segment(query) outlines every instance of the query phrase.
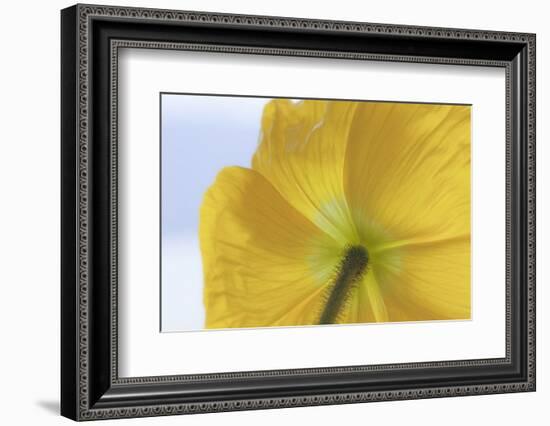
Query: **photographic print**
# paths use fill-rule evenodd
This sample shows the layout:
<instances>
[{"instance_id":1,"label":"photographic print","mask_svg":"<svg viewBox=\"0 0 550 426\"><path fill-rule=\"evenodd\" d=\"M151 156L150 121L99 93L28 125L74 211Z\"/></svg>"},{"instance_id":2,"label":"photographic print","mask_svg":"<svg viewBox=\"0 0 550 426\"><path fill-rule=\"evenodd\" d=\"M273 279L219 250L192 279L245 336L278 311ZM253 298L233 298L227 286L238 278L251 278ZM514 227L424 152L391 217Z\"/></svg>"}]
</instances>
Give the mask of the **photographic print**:
<instances>
[{"instance_id":1,"label":"photographic print","mask_svg":"<svg viewBox=\"0 0 550 426\"><path fill-rule=\"evenodd\" d=\"M194 94L162 93L160 98L161 120L161 331L168 331L422 321L466 320L471 318L470 179L471 105L390 102L359 100L300 99Z\"/></svg>"}]
</instances>

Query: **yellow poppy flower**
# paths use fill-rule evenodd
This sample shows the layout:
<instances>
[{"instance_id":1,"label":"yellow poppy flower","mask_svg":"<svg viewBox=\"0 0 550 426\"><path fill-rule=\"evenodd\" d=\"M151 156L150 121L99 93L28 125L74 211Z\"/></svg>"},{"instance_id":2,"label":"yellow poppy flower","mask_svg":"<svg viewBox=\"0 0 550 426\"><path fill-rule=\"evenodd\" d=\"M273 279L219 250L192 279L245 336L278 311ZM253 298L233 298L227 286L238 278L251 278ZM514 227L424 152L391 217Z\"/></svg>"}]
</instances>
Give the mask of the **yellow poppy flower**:
<instances>
[{"instance_id":1,"label":"yellow poppy flower","mask_svg":"<svg viewBox=\"0 0 550 426\"><path fill-rule=\"evenodd\" d=\"M308 100L304 101L272 100L264 107L260 140L251 168L229 167L222 169L204 197L200 213L200 241L203 263L206 328L221 328L462 319L470 318L470 110L469 106Z\"/></svg>"}]
</instances>

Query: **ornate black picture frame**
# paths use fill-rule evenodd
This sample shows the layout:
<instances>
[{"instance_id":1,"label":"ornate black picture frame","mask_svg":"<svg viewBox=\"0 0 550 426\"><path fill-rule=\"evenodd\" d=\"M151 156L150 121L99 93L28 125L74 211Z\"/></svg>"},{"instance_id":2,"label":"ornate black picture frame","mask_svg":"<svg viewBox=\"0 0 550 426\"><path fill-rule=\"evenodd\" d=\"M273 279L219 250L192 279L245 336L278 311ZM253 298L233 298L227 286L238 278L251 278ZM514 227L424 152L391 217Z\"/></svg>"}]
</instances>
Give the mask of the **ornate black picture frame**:
<instances>
[{"instance_id":1,"label":"ornate black picture frame","mask_svg":"<svg viewBox=\"0 0 550 426\"><path fill-rule=\"evenodd\" d=\"M255 409L529 391L535 391L535 34L517 33L222 14L86 5L76 5L61 12L62 85L61 158L62 222L61 345L61 414L75 420L149 416ZM328 366L324 368L171 376L123 378L118 376L117 277L117 54L120 47L172 49L365 60L504 67L506 74L506 244L506 354L505 358L420 363L349 366Z\"/></svg>"}]
</instances>

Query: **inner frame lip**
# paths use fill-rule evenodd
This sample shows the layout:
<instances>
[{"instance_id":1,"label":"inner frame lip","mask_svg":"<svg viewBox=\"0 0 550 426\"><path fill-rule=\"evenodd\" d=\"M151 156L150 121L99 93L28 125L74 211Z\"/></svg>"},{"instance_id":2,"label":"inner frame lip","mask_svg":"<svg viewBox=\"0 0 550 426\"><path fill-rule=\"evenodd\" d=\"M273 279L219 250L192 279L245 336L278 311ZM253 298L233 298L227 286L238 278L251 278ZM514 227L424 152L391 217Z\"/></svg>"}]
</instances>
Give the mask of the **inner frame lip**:
<instances>
[{"instance_id":1,"label":"inner frame lip","mask_svg":"<svg viewBox=\"0 0 550 426\"><path fill-rule=\"evenodd\" d=\"M506 357L466 361L440 361L421 363L424 366L436 366L440 368L469 365L473 366L494 365L503 363L507 365L511 362L510 351L509 327L507 329ZM505 69L506 75L506 84L507 90L511 90L510 82L512 78L513 70L512 65L506 62L484 61L476 61L471 61L471 65L477 66L481 65L491 67L501 67ZM126 40L113 40L111 48L112 48L113 59L116 63L117 47L130 47L147 48L147 43L141 42L134 42ZM269 374L270 371L249 371L245 372L239 372L237 376L234 374L230 377L254 377ZM112 380L122 383L145 383L154 379L146 378L142 378L134 379L125 377L119 379L118 377ZM342 368L348 371L359 371L369 372L374 370L376 366L351 366ZM168 43L164 46L168 49L194 49L196 45ZM404 368L413 368L418 367L419 363L405 363L398 365ZM168 376L184 380L198 375L187 375L182 375ZM323 369L306 369L313 374L317 371L327 370L328 369L333 370L336 368L330 367ZM301 370L292 369L285 372L287 374L299 373ZM394 61L400 62L405 61L402 57L397 57ZM392 61L392 57L385 56L384 61ZM447 61L442 62L435 62L438 64L454 64ZM388 364L388 368L395 368L396 364ZM289 55L294 55L293 51L289 49ZM245 53L251 53L249 49L245 49ZM162 380L159 376L154 376L157 380ZM370 55L365 55L364 58L369 59ZM463 64L463 61L458 61L457 64ZM159 47L158 43L154 43L155 46ZM219 329L221 331L232 329ZM214 52L220 52L217 48ZM230 53L236 53L232 49ZM380 368L386 368L386 366L380 366ZM413 59L409 62L415 62ZM352 326L355 324L345 325Z\"/></svg>"}]
</instances>

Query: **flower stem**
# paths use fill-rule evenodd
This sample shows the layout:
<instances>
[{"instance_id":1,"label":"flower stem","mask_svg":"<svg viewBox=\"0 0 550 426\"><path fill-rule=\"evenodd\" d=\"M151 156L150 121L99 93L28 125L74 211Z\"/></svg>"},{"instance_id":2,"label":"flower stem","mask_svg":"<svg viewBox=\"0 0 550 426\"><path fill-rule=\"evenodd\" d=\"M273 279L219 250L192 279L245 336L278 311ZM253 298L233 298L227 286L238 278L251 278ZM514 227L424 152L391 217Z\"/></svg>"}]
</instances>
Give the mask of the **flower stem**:
<instances>
[{"instance_id":1,"label":"flower stem","mask_svg":"<svg viewBox=\"0 0 550 426\"><path fill-rule=\"evenodd\" d=\"M319 323L322 325L335 323L339 314L349 297L351 291L367 269L369 257L366 248L362 246L352 246L347 248L340 264L326 303L322 312Z\"/></svg>"}]
</instances>

